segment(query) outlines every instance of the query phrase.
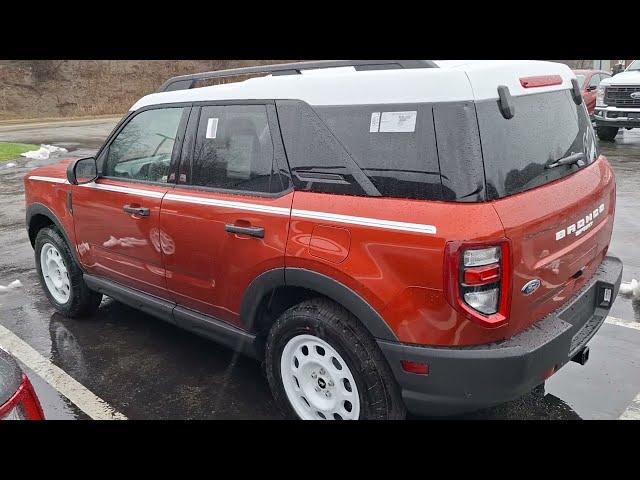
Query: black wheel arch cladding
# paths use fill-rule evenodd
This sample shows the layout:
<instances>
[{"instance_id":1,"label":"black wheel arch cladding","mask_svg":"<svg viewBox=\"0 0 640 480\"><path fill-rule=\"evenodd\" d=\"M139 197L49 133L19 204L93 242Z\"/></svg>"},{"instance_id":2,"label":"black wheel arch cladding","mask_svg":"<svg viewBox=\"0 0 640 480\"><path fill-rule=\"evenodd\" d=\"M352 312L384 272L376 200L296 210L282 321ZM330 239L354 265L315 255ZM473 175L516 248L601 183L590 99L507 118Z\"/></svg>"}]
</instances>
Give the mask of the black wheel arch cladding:
<instances>
[{"instance_id":1,"label":"black wheel arch cladding","mask_svg":"<svg viewBox=\"0 0 640 480\"><path fill-rule=\"evenodd\" d=\"M33 203L26 209L26 226L32 247L35 247L35 240L37 235L37 231L32 231L32 221L38 216L46 217L51 223L60 233L69 246L69 250L74 260L80 268L82 268L73 242L71 242L65 228L57 217L49 208L42 204L38 203Z\"/></svg>"},{"instance_id":2,"label":"black wheel arch cladding","mask_svg":"<svg viewBox=\"0 0 640 480\"><path fill-rule=\"evenodd\" d=\"M265 272L254 279L245 292L241 304L241 318L244 325L249 331L253 330L260 305L264 298L279 287L300 287L327 297L352 313L361 322L374 338L390 341L398 341L397 337L379 313L364 299L353 290L329 276L311 270L300 268L277 268Z\"/></svg>"}]
</instances>

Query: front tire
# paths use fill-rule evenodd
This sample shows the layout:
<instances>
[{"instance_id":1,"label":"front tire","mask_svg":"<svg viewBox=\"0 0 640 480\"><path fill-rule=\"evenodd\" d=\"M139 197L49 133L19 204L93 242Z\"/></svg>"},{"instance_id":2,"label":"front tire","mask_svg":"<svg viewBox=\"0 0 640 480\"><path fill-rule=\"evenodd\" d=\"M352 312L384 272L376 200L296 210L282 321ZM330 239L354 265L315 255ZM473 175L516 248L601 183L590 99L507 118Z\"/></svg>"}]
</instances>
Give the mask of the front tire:
<instances>
[{"instance_id":1,"label":"front tire","mask_svg":"<svg viewBox=\"0 0 640 480\"><path fill-rule=\"evenodd\" d=\"M354 316L340 306L326 299L318 298L303 302L287 310L274 324L267 339L265 361L266 374L272 392L278 406L284 415L290 418L328 420L369 419L403 419L406 414L396 381L381 351L369 333Z\"/></svg>"},{"instance_id":2,"label":"front tire","mask_svg":"<svg viewBox=\"0 0 640 480\"><path fill-rule=\"evenodd\" d=\"M84 281L82 271L73 259L67 243L56 228L48 227L40 230L36 236L35 245L35 257L37 270L43 290L57 311L68 317L80 317L90 315L98 309L102 299L102 294L90 290Z\"/></svg>"},{"instance_id":3,"label":"front tire","mask_svg":"<svg viewBox=\"0 0 640 480\"><path fill-rule=\"evenodd\" d=\"M611 142L614 141L619 129L618 127L602 126L598 126L596 131L599 139L603 141Z\"/></svg>"}]
</instances>

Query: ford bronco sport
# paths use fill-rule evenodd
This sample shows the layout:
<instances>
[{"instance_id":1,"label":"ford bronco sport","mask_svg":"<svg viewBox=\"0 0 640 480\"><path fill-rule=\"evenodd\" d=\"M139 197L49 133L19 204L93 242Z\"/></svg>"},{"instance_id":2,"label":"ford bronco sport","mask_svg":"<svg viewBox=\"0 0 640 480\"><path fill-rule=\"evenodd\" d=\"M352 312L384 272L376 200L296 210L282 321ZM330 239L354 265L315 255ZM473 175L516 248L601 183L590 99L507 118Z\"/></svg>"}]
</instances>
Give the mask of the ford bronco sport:
<instances>
[{"instance_id":1,"label":"ford bronco sport","mask_svg":"<svg viewBox=\"0 0 640 480\"><path fill-rule=\"evenodd\" d=\"M607 253L613 226L616 194L613 170L599 151L574 73L562 64L538 62L331 61L258 67L177 77L166 82L159 92L140 99L115 129L95 157L36 168L25 177L28 233L45 293L58 311L73 318L96 311L103 294L264 361L267 378L275 399L285 414L304 419L398 419L406 414L449 415L510 401L536 388L568 361L587 362L589 341L603 323L619 288L623 264ZM198 82L253 74L238 82L197 88Z\"/></svg>"},{"instance_id":2,"label":"ford bronco sport","mask_svg":"<svg viewBox=\"0 0 640 480\"><path fill-rule=\"evenodd\" d=\"M598 137L604 141L613 141L621 127L629 130L640 127L640 60L634 60L625 71L609 78L603 79L598 87L596 100L595 119Z\"/></svg>"}]
</instances>

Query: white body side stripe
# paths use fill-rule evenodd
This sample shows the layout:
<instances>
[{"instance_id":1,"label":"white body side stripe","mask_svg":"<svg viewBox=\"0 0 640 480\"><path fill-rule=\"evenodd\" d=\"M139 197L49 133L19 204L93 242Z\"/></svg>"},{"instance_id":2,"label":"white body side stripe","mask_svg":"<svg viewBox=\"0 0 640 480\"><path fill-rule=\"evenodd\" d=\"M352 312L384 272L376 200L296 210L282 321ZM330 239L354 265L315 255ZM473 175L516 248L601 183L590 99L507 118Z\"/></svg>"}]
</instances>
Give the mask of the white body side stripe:
<instances>
[{"instance_id":1,"label":"white body side stripe","mask_svg":"<svg viewBox=\"0 0 640 480\"><path fill-rule=\"evenodd\" d=\"M166 200L171 200L181 202L215 206L234 209L252 211L263 213L270 213L280 215L289 216L292 211L288 208L263 205L241 202L215 199L169 193L165 197Z\"/></svg>"},{"instance_id":2,"label":"white body side stripe","mask_svg":"<svg viewBox=\"0 0 640 480\"><path fill-rule=\"evenodd\" d=\"M36 176L32 176L27 178L30 180L43 181L47 182L56 183L60 183L64 184L69 182L65 179L50 177Z\"/></svg>"},{"instance_id":3,"label":"white body side stripe","mask_svg":"<svg viewBox=\"0 0 640 480\"><path fill-rule=\"evenodd\" d=\"M118 186L114 185L98 184L92 182L87 184L80 185L80 187L89 188L107 191L111 191L142 196L153 198L160 198L164 197L165 193L149 190L139 189L127 187Z\"/></svg>"},{"instance_id":4,"label":"white body side stripe","mask_svg":"<svg viewBox=\"0 0 640 480\"><path fill-rule=\"evenodd\" d=\"M360 217L337 214L314 211L292 209L292 217L299 218L305 218L333 222L359 225L387 229L428 234L436 234L437 230L435 226L431 225L393 221L364 217Z\"/></svg>"},{"instance_id":5,"label":"white body side stripe","mask_svg":"<svg viewBox=\"0 0 640 480\"><path fill-rule=\"evenodd\" d=\"M331 223L338 223L364 226L392 230L424 234L436 234L437 228L433 225L394 221L366 217L362 217L299 209L293 209L250 203L209 198L173 193L165 193L119 186L90 183L81 186L88 188L132 194L154 198L163 198L170 200L187 203L215 206L225 208L273 214L301 219L311 219ZM50 177L41 177L33 176L29 179L58 183L67 183L66 180Z\"/></svg>"}]
</instances>

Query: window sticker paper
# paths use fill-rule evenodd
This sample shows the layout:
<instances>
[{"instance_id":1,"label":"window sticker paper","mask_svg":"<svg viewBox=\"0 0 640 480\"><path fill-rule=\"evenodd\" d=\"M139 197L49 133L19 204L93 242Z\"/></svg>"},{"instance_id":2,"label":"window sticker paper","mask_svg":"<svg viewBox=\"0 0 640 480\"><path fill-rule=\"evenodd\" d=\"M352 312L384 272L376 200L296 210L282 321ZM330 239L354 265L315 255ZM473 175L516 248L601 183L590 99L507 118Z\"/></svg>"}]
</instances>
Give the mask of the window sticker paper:
<instances>
[{"instance_id":1,"label":"window sticker paper","mask_svg":"<svg viewBox=\"0 0 640 480\"><path fill-rule=\"evenodd\" d=\"M417 116L417 111L405 111L403 112L383 112L381 116L379 132L415 132Z\"/></svg>"}]
</instances>

